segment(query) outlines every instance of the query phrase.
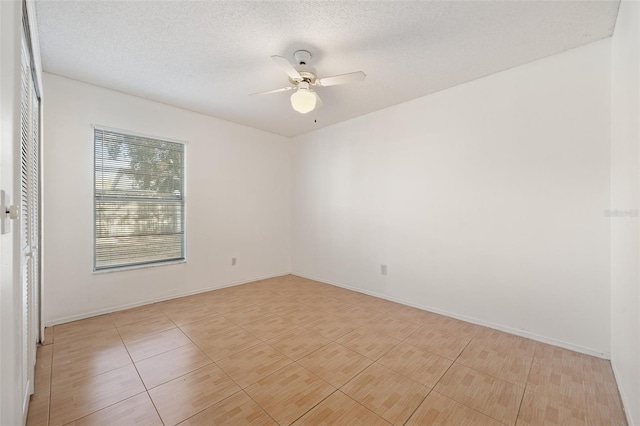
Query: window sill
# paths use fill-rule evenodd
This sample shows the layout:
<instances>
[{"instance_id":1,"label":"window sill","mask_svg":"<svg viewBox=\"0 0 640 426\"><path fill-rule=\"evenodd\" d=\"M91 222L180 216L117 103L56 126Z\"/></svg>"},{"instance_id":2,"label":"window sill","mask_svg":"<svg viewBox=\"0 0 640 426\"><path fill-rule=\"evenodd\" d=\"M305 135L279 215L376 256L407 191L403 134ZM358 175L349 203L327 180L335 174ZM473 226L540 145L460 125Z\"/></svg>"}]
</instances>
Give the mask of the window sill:
<instances>
[{"instance_id":1,"label":"window sill","mask_svg":"<svg viewBox=\"0 0 640 426\"><path fill-rule=\"evenodd\" d=\"M119 267L106 269L96 270L93 271L93 274L102 274L115 272L119 272L139 269L160 267L187 263L186 258L181 260L169 261L166 262L137 265Z\"/></svg>"}]
</instances>

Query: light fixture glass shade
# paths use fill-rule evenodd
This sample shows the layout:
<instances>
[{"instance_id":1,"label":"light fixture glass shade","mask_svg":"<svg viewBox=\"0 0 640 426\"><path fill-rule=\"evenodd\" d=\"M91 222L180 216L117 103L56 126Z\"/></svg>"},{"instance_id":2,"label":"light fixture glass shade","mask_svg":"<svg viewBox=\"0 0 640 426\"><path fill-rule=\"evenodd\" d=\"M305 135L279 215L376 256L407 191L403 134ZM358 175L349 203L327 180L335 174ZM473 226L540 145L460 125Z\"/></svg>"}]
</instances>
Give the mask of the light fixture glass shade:
<instances>
[{"instance_id":1,"label":"light fixture glass shade","mask_svg":"<svg viewBox=\"0 0 640 426\"><path fill-rule=\"evenodd\" d=\"M291 99L291 104L294 110L300 113L305 114L311 111L313 111L316 105L316 97L314 93L308 89L304 88L298 88L298 90L292 94Z\"/></svg>"}]
</instances>

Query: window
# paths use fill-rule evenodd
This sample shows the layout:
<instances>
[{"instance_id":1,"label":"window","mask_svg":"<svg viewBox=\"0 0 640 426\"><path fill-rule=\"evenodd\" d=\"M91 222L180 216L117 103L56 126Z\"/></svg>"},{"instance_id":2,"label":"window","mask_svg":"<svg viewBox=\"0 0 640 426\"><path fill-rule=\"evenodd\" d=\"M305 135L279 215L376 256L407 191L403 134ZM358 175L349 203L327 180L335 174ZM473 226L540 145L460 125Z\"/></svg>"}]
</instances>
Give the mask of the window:
<instances>
[{"instance_id":1,"label":"window","mask_svg":"<svg viewBox=\"0 0 640 426\"><path fill-rule=\"evenodd\" d=\"M96 127L94 131L95 165L94 177L95 183L95 239L94 270L105 270L123 267L154 264L185 260L184 206L184 144L134 135Z\"/></svg>"}]
</instances>

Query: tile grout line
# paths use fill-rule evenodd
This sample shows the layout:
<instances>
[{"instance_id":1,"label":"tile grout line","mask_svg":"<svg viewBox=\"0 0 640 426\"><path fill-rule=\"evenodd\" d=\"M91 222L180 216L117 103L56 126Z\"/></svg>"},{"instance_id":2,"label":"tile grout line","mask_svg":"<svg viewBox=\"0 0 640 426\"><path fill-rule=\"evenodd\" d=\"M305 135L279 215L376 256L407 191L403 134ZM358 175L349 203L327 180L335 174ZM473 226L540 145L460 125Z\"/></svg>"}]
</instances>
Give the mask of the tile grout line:
<instances>
[{"instance_id":1,"label":"tile grout line","mask_svg":"<svg viewBox=\"0 0 640 426\"><path fill-rule=\"evenodd\" d=\"M476 368L466 365L467 364L458 363L458 365L462 366L469 369L481 374L492 378L516 387L526 390L526 383L525 381L525 385L520 385L501 378L480 370Z\"/></svg>"},{"instance_id":2,"label":"tile grout line","mask_svg":"<svg viewBox=\"0 0 640 426\"><path fill-rule=\"evenodd\" d=\"M180 421L180 423L185 421L199 414L217 404L241 392L242 392L246 395L271 418L273 419L275 423L278 423L265 409L252 398L250 394L238 383L221 367L208 354L185 332L178 325L177 328L199 349L209 358L213 365L214 365L234 383L240 390L218 401L213 404L208 406L189 417ZM189 374L199 370L208 366L203 366L193 371L180 376L169 381L171 381ZM231 322L235 325L241 328L240 326L224 316L219 311L217 315L218 315ZM252 349L260 343L257 344L245 349L246 350ZM184 325L192 324L199 321L195 321ZM224 332L220 333L224 335ZM151 399L153 404L153 399L149 398ZM250 334L248 331L244 330ZM279 371L279 369L275 371ZM155 408L155 402L154 405Z\"/></svg>"},{"instance_id":3,"label":"tile grout line","mask_svg":"<svg viewBox=\"0 0 640 426\"><path fill-rule=\"evenodd\" d=\"M216 367L220 368L224 373L226 375L237 385L242 389L242 387L231 378L217 363L198 343L189 336L189 334L182 330L181 326L177 326L177 329L181 331L191 342L194 345L207 356ZM219 313L218 315L226 320L231 322L237 327L257 338L257 337L240 326L227 318L223 315ZM263 343L261 340L260 343L256 343L256 344L235 353L238 353L255 347L261 343ZM213 335L221 335L225 334L229 332L229 330L225 331L222 331ZM192 324L199 321L195 321L187 324L183 324L183 326L187 325ZM186 373L182 375L175 378L181 377L185 375L191 373ZM228 355L230 356L236 355L234 354ZM195 371L200 370L199 369L193 370ZM208 319L206 318L200 321ZM176 378L170 380L174 380Z\"/></svg>"},{"instance_id":4,"label":"tile grout line","mask_svg":"<svg viewBox=\"0 0 640 426\"><path fill-rule=\"evenodd\" d=\"M274 347L266 341L263 341L258 337L261 341L263 343L290 360L292 362L278 369L264 377L250 384L245 388L241 387L241 391L248 395L250 399L260 407L274 422L279 424L271 415L271 414L260 405L245 389L253 385L259 381L276 373L292 364L295 364L307 371L311 374L317 377L322 381L326 383L330 386L334 388L334 391L332 392L324 398L323 398L316 404L303 413L298 417L288 424L292 424L294 423L336 392L338 391L338 388L327 382L323 379L314 373L298 363L298 361L293 359L289 357L281 351ZM314 350L300 358L303 358L321 349L327 345L324 345ZM304 328L305 330L309 330L295 322L296 326L295 330L296 329ZM295 323L291 321L274 313L273 314L290 322ZM255 336L254 334L247 330L243 328L248 333ZM334 342L332 339L328 344ZM279 336L275 336L273 339L277 338ZM243 327L238 324L241 328ZM247 350L252 348L248 348Z\"/></svg>"},{"instance_id":5,"label":"tile grout line","mask_svg":"<svg viewBox=\"0 0 640 426\"><path fill-rule=\"evenodd\" d=\"M409 337L411 335L417 331L422 328L422 325L417 323L413 323L418 325L418 328L410 333L402 339L397 339L400 341L392 347L387 351L381 355L375 360L372 361L374 362L357 373L348 381L340 387L340 389L345 386L352 381L365 370L369 368L374 364L377 364L392 371L393 372L402 376L408 378L407 376L381 364L377 362L399 345L405 342ZM428 396L432 392L433 388L430 388L425 396L415 408L403 423L403 425L406 424L413 415ZM375 332L375 330L369 329L366 325L362 325L355 330L362 328L366 328ZM373 413L385 421L387 421L386 419L380 416L376 413ZM385 315L386 311L384 312L380 312L380 315ZM393 338L395 336L390 336L385 333L381 333ZM353 400L349 395L345 393L345 395ZM421 383L416 382L423 386L428 387ZM355 402L359 404L359 402L354 400ZM413 380L412 377L408 379ZM363 406L366 410L368 408Z\"/></svg>"},{"instance_id":6,"label":"tile grout line","mask_svg":"<svg viewBox=\"0 0 640 426\"><path fill-rule=\"evenodd\" d=\"M319 401L308 410L303 413L298 417L296 419L289 423L290 425L294 423L300 419L302 417L312 410L318 405L339 390L338 389L338 388L329 383L325 380L313 372L301 365L296 361L292 361L298 366L311 374L334 389L333 391Z\"/></svg>"},{"instance_id":7,"label":"tile grout line","mask_svg":"<svg viewBox=\"0 0 640 426\"><path fill-rule=\"evenodd\" d=\"M149 390L146 385L140 374L136 365L129 351L129 349L123 339L117 327L116 329L124 347L128 354L134 368L142 384L145 389L144 393L146 393L153 406L156 413L162 424L165 425L165 423L160 414L157 408L155 403L149 394ZM172 322L174 321L169 320Z\"/></svg>"},{"instance_id":8,"label":"tile grout line","mask_svg":"<svg viewBox=\"0 0 640 426\"><path fill-rule=\"evenodd\" d=\"M126 398L120 401L118 401L112 404L110 404L95 411L82 416L62 425L65 426L73 424L77 421L83 419L92 415L98 412L109 408L113 406L138 396L147 393L147 391L146 390Z\"/></svg>"},{"instance_id":9,"label":"tile grout line","mask_svg":"<svg viewBox=\"0 0 640 426\"><path fill-rule=\"evenodd\" d=\"M326 383L326 381L307 369L303 366L297 363L297 361L292 359L285 354L281 351L274 347L266 341L264 341L249 331L245 329L240 325L236 323L236 324L248 333L258 338L261 342L265 344L291 361L292 362L278 369L264 377L250 384L243 388L243 387L236 383L247 396L259 407L277 424L280 424L271 415L267 410L258 403L246 389L251 386L258 382L258 381L270 376L289 366L294 363L317 377ZM290 423L288 424L293 424L299 419L327 398L338 390L338 389L334 387L334 392L330 393L326 398L324 398L315 405L301 415ZM297 327L294 329L304 328L296 323ZM256 345L244 350L249 350L258 345ZM272 314L275 315L286 320L286 319L274 313ZM333 387L329 382L328 384ZM231 320L225 317L226 319ZM291 320L290 322L294 323ZM274 338L279 337L275 336ZM327 346L323 345L322 347ZM318 348L317 350L322 349ZM259 306L261 305L256 305ZM271 340L273 339L268 339ZM314 352L316 351L311 351ZM305 355L306 356L309 354Z\"/></svg>"},{"instance_id":10,"label":"tile grout line","mask_svg":"<svg viewBox=\"0 0 640 426\"><path fill-rule=\"evenodd\" d=\"M263 411L273 420L275 424L279 424L271 415L268 411L263 408L253 397L253 396L248 393L245 389L241 389L241 391L245 393L259 408Z\"/></svg>"},{"instance_id":11,"label":"tile grout line","mask_svg":"<svg viewBox=\"0 0 640 426\"><path fill-rule=\"evenodd\" d=\"M434 392L435 392L432 387L427 393L425 396L415 408L403 423L404 426L418 410L420 407L431 393Z\"/></svg>"},{"instance_id":12,"label":"tile grout line","mask_svg":"<svg viewBox=\"0 0 640 426\"><path fill-rule=\"evenodd\" d=\"M169 328L152 332L147 334L147 333L140 337L136 337L135 339L131 339L128 341L132 341L164 332L172 329L173 328L180 328L163 312L161 312L163 316L167 318L170 322L174 324L174 327ZM149 321L151 318L140 320L118 326L113 325L117 329L123 344L125 342L120 333L120 328L140 323L141 322Z\"/></svg>"},{"instance_id":13,"label":"tile grout line","mask_svg":"<svg viewBox=\"0 0 640 426\"><path fill-rule=\"evenodd\" d=\"M359 402L355 400L350 396L339 389L337 389L336 392L340 392L352 401L365 409L374 415L391 425L392 423L388 421L378 414L374 412Z\"/></svg>"},{"instance_id":14,"label":"tile grout line","mask_svg":"<svg viewBox=\"0 0 640 426\"><path fill-rule=\"evenodd\" d=\"M106 406L100 408L87 414L70 421L66 425L70 424L80 419L84 418L122 402L139 395L143 393L148 393L143 381L138 372L125 344L117 328L114 323L114 328L118 334L120 341L125 348L134 368L136 371L145 390L141 392L124 399L115 402ZM91 376L87 376L84 378L93 377L97 377L101 375L105 374L120 368L127 367L123 366L121 367L117 367L96 375ZM153 402L149 395L149 399ZM53 371L53 364L51 369ZM159 419L161 419L158 412ZM108 316L110 314L104 314ZM51 392L50 397L51 399Z\"/></svg>"},{"instance_id":15,"label":"tile grout line","mask_svg":"<svg viewBox=\"0 0 640 426\"><path fill-rule=\"evenodd\" d=\"M153 389L164 384L180 378L204 368L210 365L214 365L230 380L238 387L239 391L232 394L206 407L190 416L185 419L180 420L180 424L181 423L191 418L196 416L206 410L223 401L224 401L241 392L243 392L251 398L251 396L246 392L245 392L243 387L238 383L221 367L215 362L211 356L204 351L188 334L183 331L181 327L174 322L174 325L176 325L176 329L180 330L181 333L196 347L211 361L211 363L181 375L173 378L150 389ZM209 317L183 324L181 325L183 326L195 323L195 322L202 321L215 316L219 316L231 322L240 328L240 325L235 323L220 313L220 312L216 311L217 313ZM162 422L164 425L164 420L163 420L153 399L149 393L149 391L143 381L142 381L151 402ZM253 348L258 345L254 345L249 348L245 349L246 350ZM169 316L165 314L170 321L173 322ZM258 405L261 409L266 412L259 404ZM138 370L136 366L134 361L134 367ZM161 353L165 353L170 351L166 351ZM187 345L183 345L182 348ZM139 371L137 375L140 375ZM148 359L153 357L148 357ZM139 378L142 380L142 377ZM247 333L252 334L248 332L248 330ZM131 354L128 355L131 356ZM126 348L126 343L125 346ZM128 353L128 348L127 351ZM133 358L132 361L133 363Z\"/></svg>"},{"instance_id":16,"label":"tile grout line","mask_svg":"<svg viewBox=\"0 0 640 426\"><path fill-rule=\"evenodd\" d=\"M474 408L469 406L468 405L457 400L445 394L439 392L433 391L455 401L460 404L472 410L492 419L502 424L506 424L505 423ZM436 386L446 374L452 366L453 366L464 351L469 345L474 338L475 337L471 337L469 341L453 362L445 372L434 386L434 390ZM468 368L479 373L510 384L510 383L492 376L470 367L468 367L463 364L458 364L466 368ZM520 386L514 385L518 387Z\"/></svg>"},{"instance_id":17,"label":"tile grout line","mask_svg":"<svg viewBox=\"0 0 640 426\"><path fill-rule=\"evenodd\" d=\"M516 424L517 424L520 413L524 399L527 390L527 386L533 365L534 361L534 356L532 356L531 361L529 367L529 369L525 383L525 387L524 387L518 410L516 417Z\"/></svg>"},{"instance_id":18,"label":"tile grout line","mask_svg":"<svg viewBox=\"0 0 640 426\"><path fill-rule=\"evenodd\" d=\"M422 329L427 325L422 323L421 321L411 321L399 320L418 325L418 328L408 334L396 345L380 357L373 362L377 364L379 360L400 344L404 343L421 351L446 359L449 359L435 353L418 347L407 342L410 336ZM406 424L420 407L431 393L434 392L435 386L451 367L470 343L472 338L469 341L458 355L447 368L432 387L427 386L421 383L419 383L426 387L430 387L429 391L408 417L403 424ZM401 375L406 378L413 379L389 367L384 366L383 364L379 364L386 368L388 368L396 373ZM385 311L381 314L384 315Z\"/></svg>"},{"instance_id":19,"label":"tile grout line","mask_svg":"<svg viewBox=\"0 0 640 426\"><path fill-rule=\"evenodd\" d=\"M214 365L218 368L232 381L242 390L243 388L230 377L214 360L210 355L206 352L186 333L179 327L181 326L176 326L177 329L190 340L192 344L198 348L211 362ZM198 368L194 370L178 376L173 378L172 379L157 385L150 389L155 388L169 382L185 376L201 369L207 367L212 364L208 364ZM167 351L160 353L163 354L175 349L170 349L172 350ZM256 345L251 347L252 348L258 345ZM188 325L187 323L182 325ZM186 345L178 347L184 347ZM152 358L150 357L145 359ZM198 321L193 321L196 322ZM188 323L191 324L193 323ZM251 348L246 348L249 349ZM146 384L145 387L146 389Z\"/></svg>"},{"instance_id":20,"label":"tile grout line","mask_svg":"<svg viewBox=\"0 0 640 426\"><path fill-rule=\"evenodd\" d=\"M330 397L330 396L339 391L338 389L329 384L329 385L333 387L334 389L330 394L323 398L310 408L295 419L291 422L290 421L289 425L295 424L294 423L303 417L324 401Z\"/></svg>"},{"instance_id":21,"label":"tile grout line","mask_svg":"<svg viewBox=\"0 0 640 426\"><path fill-rule=\"evenodd\" d=\"M347 382L343 383L340 387L336 387L336 391L340 392L353 401L378 417L387 422L391 423L376 413L370 410L347 394L341 391L342 388L352 381L357 377L364 371L369 368L374 364L377 364L379 359L381 358L407 339L411 333L403 339L399 340L399 342L382 354L376 359L374 360L358 352L339 343L335 339L331 343L335 343L364 357L372 361L372 363L355 373ZM362 328L365 328L372 331L376 331L368 328L364 325L362 325L351 331L346 333L338 338L339 339L348 334ZM417 405L416 410L421 405L424 399ZM380 315L384 315L386 312L380 312ZM378 364L385 368L389 368L381 364ZM411 417L412 413L407 420ZM390 370L395 372L394 370L390 369ZM430 392L426 394L428 395Z\"/></svg>"},{"instance_id":22,"label":"tile grout line","mask_svg":"<svg viewBox=\"0 0 640 426\"><path fill-rule=\"evenodd\" d=\"M238 391L226 397L225 397L211 405L184 419L180 420L178 424L180 424L198 415L212 407L229 399L238 394L243 393L253 400L253 398L238 385L239 389ZM258 403L254 401L258 407L273 419L275 423L277 423L269 414L268 412L261 407Z\"/></svg>"},{"instance_id":23,"label":"tile grout line","mask_svg":"<svg viewBox=\"0 0 640 426\"><path fill-rule=\"evenodd\" d=\"M310 355L320 350L325 347L329 344L335 342L332 340L328 339L326 340L330 340L329 343L325 344L320 347L315 349L310 352L305 354L296 360L293 359L286 355L283 351L279 350L266 341L263 342L266 344L274 350L286 357L290 359L293 362L297 363L297 361ZM300 326L295 329L303 328L306 330L311 331L307 329L301 326ZM277 336L272 339L268 340L272 340L280 336Z\"/></svg>"},{"instance_id":24,"label":"tile grout line","mask_svg":"<svg viewBox=\"0 0 640 426\"><path fill-rule=\"evenodd\" d=\"M420 407L424 402L429 395L433 392L435 392L435 387L446 374L460 356L471 342L472 338L471 338L460 352L456 358L447 368L433 386L427 394L422 400L416 407L411 414L403 424L406 424ZM432 352L427 351L428 353ZM406 343L409 344L411 343Z\"/></svg>"}]
</instances>

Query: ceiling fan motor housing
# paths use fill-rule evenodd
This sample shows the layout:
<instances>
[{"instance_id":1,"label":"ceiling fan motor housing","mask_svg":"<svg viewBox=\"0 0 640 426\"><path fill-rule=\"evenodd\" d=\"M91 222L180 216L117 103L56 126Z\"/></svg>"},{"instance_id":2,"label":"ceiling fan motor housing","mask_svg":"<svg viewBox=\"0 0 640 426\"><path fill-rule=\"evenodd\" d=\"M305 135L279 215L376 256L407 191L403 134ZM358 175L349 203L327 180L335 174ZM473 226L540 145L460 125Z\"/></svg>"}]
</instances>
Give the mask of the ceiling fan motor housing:
<instances>
[{"instance_id":1,"label":"ceiling fan motor housing","mask_svg":"<svg viewBox=\"0 0 640 426\"><path fill-rule=\"evenodd\" d=\"M297 85L301 82L305 82L311 85L315 85L317 80L317 76L313 73L309 71L300 71L299 73L301 78L299 79L294 79L290 77L289 76L289 80L292 84Z\"/></svg>"}]
</instances>

